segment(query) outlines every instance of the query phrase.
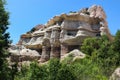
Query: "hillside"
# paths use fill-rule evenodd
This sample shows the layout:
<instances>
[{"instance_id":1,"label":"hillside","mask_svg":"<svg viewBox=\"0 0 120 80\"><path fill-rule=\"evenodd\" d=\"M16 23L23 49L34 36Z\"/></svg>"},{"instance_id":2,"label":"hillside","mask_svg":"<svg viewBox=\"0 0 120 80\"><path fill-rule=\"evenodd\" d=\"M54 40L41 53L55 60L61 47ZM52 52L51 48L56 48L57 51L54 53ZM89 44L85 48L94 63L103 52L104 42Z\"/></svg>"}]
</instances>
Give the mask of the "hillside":
<instances>
[{"instance_id":1,"label":"hillside","mask_svg":"<svg viewBox=\"0 0 120 80\"><path fill-rule=\"evenodd\" d=\"M10 56L9 60L11 64L16 65L17 63L17 66L12 68L20 71L14 71L15 80L119 80L120 78L120 47L119 49L120 41L120 30L118 30L115 36L111 36L109 29L106 19L106 15L102 7L98 5L94 5L88 8L84 8L79 11L73 12L71 12L67 14L60 14L59 16L55 16L46 23L48 24L41 24L34 27L29 31L21 35L18 44L14 45L13 45L9 48Z\"/></svg>"}]
</instances>

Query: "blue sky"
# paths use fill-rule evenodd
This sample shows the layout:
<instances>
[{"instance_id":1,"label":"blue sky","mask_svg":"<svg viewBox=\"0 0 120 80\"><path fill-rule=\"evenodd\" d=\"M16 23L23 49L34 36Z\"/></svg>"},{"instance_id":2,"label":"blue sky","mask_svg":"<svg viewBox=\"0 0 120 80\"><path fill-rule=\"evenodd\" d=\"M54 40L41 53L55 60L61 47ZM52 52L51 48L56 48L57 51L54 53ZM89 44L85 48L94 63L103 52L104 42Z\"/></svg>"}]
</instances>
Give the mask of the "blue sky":
<instances>
[{"instance_id":1,"label":"blue sky","mask_svg":"<svg viewBox=\"0 0 120 80\"><path fill-rule=\"evenodd\" d=\"M9 11L10 15L9 23L10 21L10 23L8 31L10 32L11 39L13 40L13 44L17 43L19 39L21 34L25 33L31 29L33 27L38 24L43 24L47 23L48 20L56 15L60 15L62 13L68 13L70 11L76 11L80 10L80 9L85 7L89 7L94 4L99 5L101 5L104 9L105 13L106 11L107 19L108 23L111 34L113 34L114 35L119 28L120 30L120 0L88 0L5 0L7 1L6 10Z\"/></svg>"}]
</instances>

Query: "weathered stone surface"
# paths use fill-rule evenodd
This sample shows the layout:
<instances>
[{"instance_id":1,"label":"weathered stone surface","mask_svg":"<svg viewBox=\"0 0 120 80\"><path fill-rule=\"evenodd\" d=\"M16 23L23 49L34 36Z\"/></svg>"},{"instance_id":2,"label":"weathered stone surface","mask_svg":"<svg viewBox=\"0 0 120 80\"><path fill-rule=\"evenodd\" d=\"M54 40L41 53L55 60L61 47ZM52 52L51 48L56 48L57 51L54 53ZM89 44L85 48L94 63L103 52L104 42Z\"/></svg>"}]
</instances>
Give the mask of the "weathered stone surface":
<instances>
[{"instance_id":1,"label":"weathered stone surface","mask_svg":"<svg viewBox=\"0 0 120 80\"><path fill-rule=\"evenodd\" d=\"M12 53L11 56L11 61L14 62L15 60L15 62L28 61L38 60L41 56L40 55L36 50L24 49L26 48L20 49L20 48L16 50L10 50L10 53ZM17 51L17 52L16 53L16 51Z\"/></svg>"},{"instance_id":2,"label":"weathered stone surface","mask_svg":"<svg viewBox=\"0 0 120 80\"><path fill-rule=\"evenodd\" d=\"M106 19L106 16L104 11L101 6L94 5L92 6L88 9L89 14L90 12L90 17L98 17L99 18Z\"/></svg>"},{"instance_id":3,"label":"weathered stone surface","mask_svg":"<svg viewBox=\"0 0 120 80\"><path fill-rule=\"evenodd\" d=\"M38 52L41 56L42 57L38 60L41 62L44 62L50 59L51 58L60 58L65 55L71 51L75 49L79 49L84 39L90 37L97 37L103 35L107 35L111 41L112 39L112 37L109 31L105 13L101 6L93 5L93 6L89 8L85 8L77 12L71 12L67 14L62 14L58 16L56 16L51 19L44 25L38 25L25 34L21 35L20 41L18 43L19 46L23 46L26 48L27 48L32 51L34 50ZM27 56L28 52L25 52L27 50L25 49L12 49L11 47L10 52L14 54L19 54L22 50L22 53L23 51ZM34 55L34 52L33 53Z\"/></svg>"},{"instance_id":4,"label":"weathered stone surface","mask_svg":"<svg viewBox=\"0 0 120 80\"><path fill-rule=\"evenodd\" d=\"M39 62L44 62L49 60L50 58L50 54L51 46L49 38L44 37L46 38L43 39L42 46L42 54L40 59Z\"/></svg>"},{"instance_id":5,"label":"weathered stone surface","mask_svg":"<svg viewBox=\"0 0 120 80\"><path fill-rule=\"evenodd\" d=\"M68 51L68 45L66 44L61 44L61 57L68 53L69 49Z\"/></svg>"},{"instance_id":6,"label":"weathered stone surface","mask_svg":"<svg viewBox=\"0 0 120 80\"><path fill-rule=\"evenodd\" d=\"M85 54L78 50L79 49L74 49L73 51L69 52L69 53L64 55L64 56L61 57L61 60L63 60L68 57L69 57L69 56L73 58L72 62L73 61L77 60L75 59L80 59L85 58Z\"/></svg>"},{"instance_id":7,"label":"weathered stone surface","mask_svg":"<svg viewBox=\"0 0 120 80\"><path fill-rule=\"evenodd\" d=\"M117 68L112 75L109 80L120 80L120 68Z\"/></svg>"},{"instance_id":8,"label":"weathered stone surface","mask_svg":"<svg viewBox=\"0 0 120 80\"><path fill-rule=\"evenodd\" d=\"M51 47L51 51L50 56L52 58L60 58L60 46L56 46L52 45Z\"/></svg>"},{"instance_id":9,"label":"weathered stone surface","mask_svg":"<svg viewBox=\"0 0 120 80\"><path fill-rule=\"evenodd\" d=\"M23 36L22 34L18 43L18 45L23 45L27 44L30 40L32 36L31 34L23 34Z\"/></svg>"}]
</instances>

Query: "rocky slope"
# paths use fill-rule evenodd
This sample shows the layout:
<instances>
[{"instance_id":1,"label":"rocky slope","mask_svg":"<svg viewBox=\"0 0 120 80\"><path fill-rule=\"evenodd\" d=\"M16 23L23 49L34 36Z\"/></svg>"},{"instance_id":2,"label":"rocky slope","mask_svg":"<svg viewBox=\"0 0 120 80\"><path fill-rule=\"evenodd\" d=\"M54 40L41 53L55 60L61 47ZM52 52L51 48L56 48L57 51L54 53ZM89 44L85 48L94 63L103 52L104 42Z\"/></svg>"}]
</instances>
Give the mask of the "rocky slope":
<instances>
[{"instance_id":1,"label":"rocky slope","mask_svg":"<svg viewBox=\"0 0 120 80\"><path fill-rule=\"evenodd\" d=\"M109 38L111 40L112 40L112 36L110 34L107 23L105 13L101 6L94 5L88 8L84 8L77 12L71 12L67 14L62 14L58 16L55 16L46 23L48 24L42 25L38 25L35 27L30 31L26 33L21 35L20 39L17 45L11 47L9 50L12 54L12 61L21 61L32 60L36 59L42 62L48 61L51 58L61 58L69 52L75 49L79 49L84 39L88 37L99 37L102 35L106 34ZM16 57L17 55L17 59Z\"/></svg>"}]
</instances>

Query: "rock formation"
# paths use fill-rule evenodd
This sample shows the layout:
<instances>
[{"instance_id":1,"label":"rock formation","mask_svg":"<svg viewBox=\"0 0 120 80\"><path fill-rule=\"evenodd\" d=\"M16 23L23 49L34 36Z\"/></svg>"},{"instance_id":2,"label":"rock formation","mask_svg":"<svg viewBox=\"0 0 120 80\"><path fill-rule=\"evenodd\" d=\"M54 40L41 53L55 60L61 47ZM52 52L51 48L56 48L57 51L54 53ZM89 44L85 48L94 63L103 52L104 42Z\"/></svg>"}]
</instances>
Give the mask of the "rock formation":
<instances>
[{"instance_id":1,"label":"rock formation","mask_svg":"<svg viewBox=\"0 0 120 80\"><path fill-rule=\"evenodd\" d=\"M109 80L120 80L120 68L117 68L112 75Z\"/></svg>"},{"instance_id":2,"label":"rock formation","mask_svg":"<svg viewBox=\"0 0 120 80\"><path fill-rule=\"evenodd\" d=\"M73 50L61 57L61 61L64 61L66 58L71 57L73 62L77 59L81 59L85 58L85 54L78 50L79 49L75 49Z\"/></svg>"},{"instance_id":3,"label":"rock formation","mask_svg":"<svg viewBox=\"0 0 120 80\"><path fill-rule=\"evenodd\" d=\"M40 62L44 62L50 59L51 58L60 58L66 54L67 53L75 49L79 49L84 39L88 37L99 37L102 35L106 34L111 40L112 38L109 31L106 19L106 16L104 11L101 6L93 5L93 6L89 8L85 8L77 12L71 12L67 14L62 14L58 16L55 16L46 23L48 24L42 25L38 25L37 29L30 31L25 34L21 35L20 40L17 45L25 47L24 52L23 49L21 49L19 51L13 50L11 49L10 51L15 53L18 54L23 51L24 54L27 55L26 50L30 51L30 53L34 53L33 54L38 52L41 57L39 60ZM33 52L34 49L37 52Z\"/></svg>"}]
</instances>

